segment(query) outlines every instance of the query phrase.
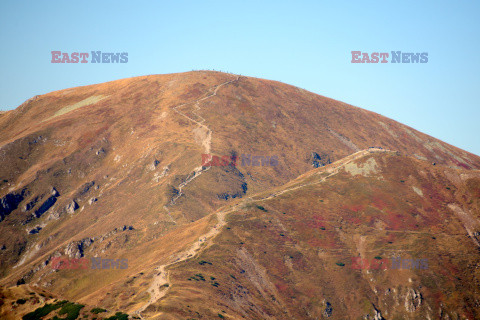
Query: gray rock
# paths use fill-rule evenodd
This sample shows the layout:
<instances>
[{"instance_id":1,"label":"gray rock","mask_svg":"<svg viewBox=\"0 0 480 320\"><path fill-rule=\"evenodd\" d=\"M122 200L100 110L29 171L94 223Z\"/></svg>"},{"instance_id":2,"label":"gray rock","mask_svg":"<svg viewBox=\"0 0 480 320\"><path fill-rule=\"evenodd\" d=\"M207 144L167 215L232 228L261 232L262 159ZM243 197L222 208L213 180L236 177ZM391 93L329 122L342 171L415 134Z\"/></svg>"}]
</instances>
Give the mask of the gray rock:
<instances>
[{"instance_id":1,"label":"gray rock","mask_svg":"<svg viewBox=\"0 0 480 320\"><path fill-rule=\"evenodd\" d=\"M95 184L95 182L93 181L86 183L80 187L79 194L81 196L86 194Z\"/></svg>"},{"instance_id":2,"label":"gray rock","mask_svg":"<svg viewBox=\"0 0 480 320\"><path fill-rule=\"evenodd\" d=\"M79 207L77 203L76 204L75 200L73 200L68 204L66 205L65 210L67 213L71 214L75 213L73 212L79 208Z\"/></svg>"},{"instance_id":3,"label":"gray rock","mask_svg":"<svg viewBox=\"0 0 480 320\"><path fill-rule=\"evenodd\" d=\"M36 210L34 214L36 218L38 218L40 217L53 206L56 202L57 201L56 196L51 195L37 210Z\"/></svg>"},{"instance_id":4,"label":"gray rock","mask_svg":"<svg viewBox=\"0 0 480 320\"><path fill-rule=\"evenodd\" d=\"M332 305L327 301L325 305L325 309L323 315L326 317L330 317L332 315L333 309Z\"/></svg>"},{"instance_id":5,"label":"gray rock","mask_svg":"<svg viewBox=\"0 0 480 320\"><path fill-rule=\"evenodd\" d=\"M58 191L57 191L55 187L52 187L51 191L51 195L55 197L58 197L60 195Z\"/></svg>"},{"instance_id":6,"label":"gray rock","mask_svg":"<svg viewBox=\"0 0 480 320\"><path fill-rule=\"evenodd\" d=\"M85 249L89 247L94 242L93 238L85 238L79 241L75 241L68 244L64 251L64 254L68 256L70 258L80 258L84 256L84 253Z\"/></svg>"},{"instance_id":7,"label":"gray rock","mask_svg":"<svg viewBox=\"0 0 480 320\"><path fill-rule=\"evenodd\" d=\"M27 233L31 234L38 234L42 228L39 226L36 227L32 229Z\"/></svg>"},{"instance_id":8,"label":"gray rock","mask_svg":"<svg viewBox=\"0 0 480 320\"><path fill-rule=\"evenodd\" d=\"M17 193L10 193L1 198L0 199L0 222L8 215L13 211L18 208L18 205L23 201L26 194L26 190L25 189Z\"/></svg>"},{"instance_id":9,"label":"gray rock","mask_svg":"<svg viewBox=\"0 0 480 320\"><path fill-rule=\"evenodd\" d=\"M411 312L415 312L420 306L422 302L422 297L421 293L417 292L413 288L409 288L405 297L405 307L406 311Z\"/></svg>"},{"instance_id":10,"label":"gray rock","mask_svg":"<svg viewBox=\"0 0 480 320\"><path fill-rule=\"evenodd\" d=\"M24 205L23 209L21 210L24 212L30 211L30 210L34 208L37 203L39 198L37 197L35 197L35 198L31 200L31 201Z\"/></svg>"}]
</instances>

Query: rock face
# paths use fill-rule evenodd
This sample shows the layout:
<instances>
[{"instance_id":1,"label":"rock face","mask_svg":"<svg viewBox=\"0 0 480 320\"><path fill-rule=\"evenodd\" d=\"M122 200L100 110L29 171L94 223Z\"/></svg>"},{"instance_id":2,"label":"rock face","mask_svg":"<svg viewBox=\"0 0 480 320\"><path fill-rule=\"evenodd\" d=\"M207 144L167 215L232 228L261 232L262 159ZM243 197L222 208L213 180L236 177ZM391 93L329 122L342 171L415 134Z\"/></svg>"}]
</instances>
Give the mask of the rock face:
<instances>
[{"instance_id":1,"label":"rock face","mask_svg":"<svg viewBox=\"0 0 480 320\"><path fill-rule=\"evenodd\" d=\"M52 187L51 192L50 192L52 196L57 197L60 195L58 191L57 191L55 187Z\"/></svg>"},{"instance_id":2,"label":"rock face","mask_svg":"<svg viewBox=\"0 0 480 320\"><path fill-rule=\"evenodd\" d=\"M374 313L373 320L385 320L382 316L381 312L374 307Z\"/></svg>"},{"instance_id":3,"label":"rock face","mask_svg":"<svg viewBox=\"0 0 480 320\"><path fill-rule=\"evenodd\" d=\"M94 239L90 238L85 238L79 241L75 241L68 244L64 251L64 254L70 258L79 258L84 257L84 250L94 243Z\"/></svg>"},{"instance_id":4,"label":"rock face","mask_svg":"<svg viewBox=\"0 0 480 320\"><path fill-rule=\"evenodd\" d=\"M422 302L422 297L421 293L417 292L413 288L409 288L405 297L405 307L406 311L410 312L414 312L421 306Z\"/></svg>"},{"instance_id":5,"label":"rock face","mask_svg":"<svg viewBox=\"0 0 480 320\"><path fill-rule=\"evenodd\" d=\"M37 218L39 218L55 204L57 200L57 196L56 195L52 195L35 211L34 216Z\"/></svg>"},{"instance_id":6,"label":"rock face","mask_svg":"<svg viewBox=\"0 0 480 320\"><path fill-rule=\"evenodd\" d=\"M0 199L0 222L4 220L4 218L8 215L13 211L16 210L19 205L23 200L25 196L26 191L25 189L17 193L10 193L1 198Z\"/></svg>"},{"instance_id":7,"label":"rock face","mask_svg":"<svg viewBox=\"0 0 480 320\"><path fill-rule=\"evenodd\" d=\"M31 234L35 234L39 233L42 228L43 227L38 226L32 229L27 233Z\"/></svg>"},{"instance_id":8,"label":"rock face","mask_svg":"<svg viewBox=\"0 0 480 320\"><path fill-rule=\"evenodd\" d=\"M323 312L324 317L328 317L327 318L332 316L333 309L330 303L328 301L325 303L325 307L324 314Z\"/></svg>"},{"instance_id":9,"label":"rock face","mask_svg":"<svg viewBox=\"0 0 480 320\"><path fill-rule=\"evenodd\" d=\"M35 207L39 199L38 195L37 197L35 197L30 201L23 207L22 211L25 212L29 211Z\"/></svg>"},{"instance_id":10,"label":"rock face","mask_svg":"<svg viewBox=\"0 0 480 320\"><path fill-rule=\"evenodd\" d=\"M81 186L78 192L80 196L82 196L88 193L90 190L95 184L94 180L86 183Z\"/></svg>"},{"instance_id":11,"label":"rock face","mask_svg":"<svg viewBox=\"0 0 480 320\"><path fill-rule=\"evenodd\" d=\"M73 214L79 207L76 201L74 200L73 199L70 203L69 202L65 208L65 211L69 214Z\"/></svg>"}]
</instances>

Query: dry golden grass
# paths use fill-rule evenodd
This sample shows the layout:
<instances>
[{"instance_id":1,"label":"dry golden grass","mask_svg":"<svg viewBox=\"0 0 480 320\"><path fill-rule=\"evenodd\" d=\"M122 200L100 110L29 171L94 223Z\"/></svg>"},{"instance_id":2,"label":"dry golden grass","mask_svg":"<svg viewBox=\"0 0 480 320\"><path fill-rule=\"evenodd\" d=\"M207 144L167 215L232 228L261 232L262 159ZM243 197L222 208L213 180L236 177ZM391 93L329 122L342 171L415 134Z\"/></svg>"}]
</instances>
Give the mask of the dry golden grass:
<instances>
[{"instance_id":1,"label":"dry golden grass","mask_svg":"<svg viewBox=\"0 0 480 320\"><path fill-rule=\"evenodd\" d=\"M431 254L447 254L449 248L463 248L470 253L466 234L458 235L464 226L448 209L448 201L456 203L473 215L478 215L479 184L476 169L480 168L480 158L382 116L278 82L214 72L200 71L177 74L145 76L59 91L32 98L14 110L0 114L0 198L8 194L23 194L24 200L0 222L0 237L1 285L8 288L21 279L51 291L55 296L132 313L145 305L150 298L148 292L159 266L169 264L171 284L165 297L147 308L142 314L163 318L196 318L196 311L207 317L258 318L320 317L329 301L340 314L361 315L339 305L345 301L373 316L372 304L381 309L393 300L380 303L365 279L365 273L352 272L337 265L358 251L380 250L391 240L399 250L436 250ZM53 255L65 255L65 249L81 239L92 239L93 243L83 249L85 257L127 258L129 267L124 270L62 270L53 273L46 263ZM214 155L246 154L279 156L279 166L212 167L208 170L199 169L202 154L209 148ZM228 226L194 259L170 265L171 255L187 250L217 222L214 213L241 202L244 208L229 216ZM432 283L450 286L448 290L425 292L433 308L441 301L460 314L469 315L470 306L459 303L466 295L448 295L454 285L467 286L475 281L476 271L456 282L440 277L416 279L426 288ZM386 276L378 278L379 287L402 285L399 295L408 294L409 272L393 278ZM59 192L55 205L39 218L26 222L51 195L52 186ZM391 152L357 157L354 151L379 146L400 152L403 157ZM454 256L451 261L440 260L452 274L469 273L461 267L460 259ZM336 162L312 171L313 153ZM197 272L220 279L218 288L207 281L187 280ZM237 277L234 273L245 267L253 273L252 278ZM71 215L65 208L74 199L79 208ZM438 233L434 248L428 239L428 232ZM27 234L37 226L43 227L38 234ZM23 210L28 203L35 203L32 209ZM124 225L133 226L133 230L121 230ZM201 258L213 263L200 265ZM456 233L454 241L447 236Z\"/></svg>"}]
</instances>

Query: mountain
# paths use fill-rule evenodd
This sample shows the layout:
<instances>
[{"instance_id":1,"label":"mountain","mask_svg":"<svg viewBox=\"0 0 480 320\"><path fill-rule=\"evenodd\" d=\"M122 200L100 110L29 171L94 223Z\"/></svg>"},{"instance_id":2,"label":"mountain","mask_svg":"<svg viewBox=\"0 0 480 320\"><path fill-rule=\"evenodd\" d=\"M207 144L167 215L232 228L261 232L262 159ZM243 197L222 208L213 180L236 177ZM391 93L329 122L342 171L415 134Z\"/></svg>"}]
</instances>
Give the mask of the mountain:
<instances>
[{"instance_id":1,"label":"mountain","mask_svg":"<svg viewBox=\"0 0 480 320\"><path fill-rule=\"evenodd\" d=\"M208 71L138 77L53 92L30 99L16 109L0 114L0 230L1 314L12 319L62 299L70 300L49 313L49 317L74 303L108 309L111 315L118 311L143 319L277 319L362 318L370 319L479 318L478 274L480 158L380 115L279 82ZM85 306L79 314L90 318L102 316L90 313Z\"/></svg>"}]
</instances>

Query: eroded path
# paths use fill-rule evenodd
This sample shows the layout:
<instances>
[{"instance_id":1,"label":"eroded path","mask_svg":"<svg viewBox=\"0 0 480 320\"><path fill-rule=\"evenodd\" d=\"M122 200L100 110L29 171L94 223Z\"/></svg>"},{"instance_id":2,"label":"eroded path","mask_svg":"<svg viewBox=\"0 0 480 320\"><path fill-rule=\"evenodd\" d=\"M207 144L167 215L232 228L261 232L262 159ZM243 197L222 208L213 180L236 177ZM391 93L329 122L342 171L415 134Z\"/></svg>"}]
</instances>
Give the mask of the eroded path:
<instances>
[{"instance_id":1,"label":"eroded path","mask_svg":"<svg viewBox=\"0 0 480 320\"><path fill-rule=\"evenodd\" d=\"M141 313L149 306L164 297L167 293L170 287L169 273L166 269L173 265L187 260L199 254L207 246L201 246L205 243L209 242L217 236L226 223L225 219L226 215L238 209L239 206L249 201L263 201L280 195L284 193L304 187L313 184L323 183L328 178L338 173L341 168L355 160L360 158L370 153L389 152L392 151L381 149L368 149L357 152L334 163L330 167L326 168L329 174L321 179L312 183L295 186L272 194L266 197L260 198L248 198L232 206L228 209L214 213L216 216L217 222L213 227L190 246L183 251L172 256L168 262L155 268L156 273L152 283L148 290L150 298L146 304L134 313L142 318ZM219 87L217 87L214 92L215 94ZM232 82L232 81L224 83L224 84Z\"/></svg>"},{"instance_id":2,"label":"eroded path","mask_svg":"<svg viewBox=\"0 0 480 320\"><path fill-rule=\"evenodd\" d=\"M204 154L210 154L211 150L211 143L212 131L205 123L205 119L198 114L197 111L201 110L200 106L201 102L205 100L213 97L217 95L218 90L223 86L239 80L240 76L237 76L236 79L230 80L222 83L211 88L212 93L202 98L200 98L192 102L181 104L173 108L173 110L190 121L198 125L205 134L202 140L202 145L204 149ZM180 184L177 189L178 193L171 199L170 205L174 205L177 199L183 195L183 188L205 171L206 171L211 167L207 167L204 169L201 165L193 169L195 170L188 176L185 181ZM195 109L191 112L199 119L197 120L190 117L178 109L188 105L192 105L193 104Z\"/></svg>"},{"instance_id":3,"label":"eroded path","mask_svg":"<svg viewBox=\"0 0 480 320\"><path fill-rule=\"evenodd\" d=\"M150 297L147 303L134 313L142 319L144 319L141 314L147 307L164 297L167 293L170 287L169 273L166 269L173 265L187 260L199 254L207 246L202 246L203 244L208 242L215 238L220 232L226 222L225 218L227 214L236 210L239 204L237 204L229 209L214 213L216 215L217 223L206 233L199 237L198 241L195 242L185 250L172 256L170 261L155 268L156 273L152 283L148 290Z\"/></svg>"},{"instance_id":4,"label":"eroded path","mask_svg":"<svg viewBox=\"0 0 480 320\"><path fill-rule=\"evenodd\" d=\"M169 272L165 269L174 264L179 263L193 257L200 252L204 243L214 238L220 231L225 224L225 218L226 214L233 211L233 207L232 209L215 213L217 220L217 224L212 227L209 231L204 234L186 250L179 253L170 258L170 261L155 268L155 274L151 285L148 290L150 297L147 303L134 313L142 319L143 319L141 314L146 308L166 295L170 286L169 277ZM211 88L212 93L204 97L191 102L182 104L174 107L173 110L182 116L193 122L203 129L206 134L202 141L202 145L204 149L204 154L209 154L211 150L211 143L212 131L205 123L205 119L196 112L202 109L200 107L201 102L217 95L218 90L223 86L239 80L240 76L235 79L224 82ZM172 198L170 205L174 205L176 200L183 194L182 189L202 173L211 167L204 168L198 165L194 170L187 178L187 179L178 186L178 194ZM199 119L196 120L177 109L193 104L195 109L191 112Z\"/></svg>"},{"instance_id":5,"label":"eroded path","mask_svg":"<svg viewBox=\"0 0 480 320\"><path fill-rule=\"evenodd\" d=\"M251 198L252 200L257 201L262 201L266 200L271 199L287 192L305 187L311 185L322 183L327 179L336 174L343 168L348 164L371 153L377 153L396 152L390 150L374 148L362 150L348 156L337 161L333 163L327 167L325 172L329 173L328 175L317 181L310 183L294 186L269 195L270 196L259 198Z\"/></svg>"}]
</instances>

